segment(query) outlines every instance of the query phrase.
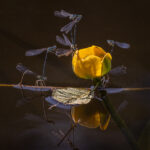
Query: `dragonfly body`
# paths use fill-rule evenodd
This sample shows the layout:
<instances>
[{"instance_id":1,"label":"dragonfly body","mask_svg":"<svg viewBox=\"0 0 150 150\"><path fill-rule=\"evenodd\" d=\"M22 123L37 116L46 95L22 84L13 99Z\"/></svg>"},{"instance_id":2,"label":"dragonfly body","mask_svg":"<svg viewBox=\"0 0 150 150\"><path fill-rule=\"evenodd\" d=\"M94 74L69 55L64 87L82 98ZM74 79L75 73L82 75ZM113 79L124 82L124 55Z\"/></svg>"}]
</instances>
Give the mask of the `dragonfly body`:
<instances>
[{"instance_id":1,"label":"dragonfly body","mask_svg":"<svg viewBox=\"0 0 150 150\"><path fill-rule=\"evenodd\" d=\"M107 42L110 46L114 47L115 45L121 48L126 49L130 48L130 44L122 42L120 42L112 40L107 40Z\"/></svg>"},{"instance_id":2,"label":"dragonfly body","mask_svg":"<svg viewBox=\"0 0 150 150\"><path fill-rule=\"evenodd\" d=\"M58 57L65 56L70 56L68 55L72 54L72 52L76 49L75 45L71 43L71 42L65 34L63 34L63 38L57 35L56 37L56 41L60 44L64 46L67 46L71 48L69 49L62 49L58 48L57 52L56 50L56 54Z\"/></svg>"},{"instance_id":3,"label":"dragonfly body","mask_svg":"<svg viewBox=\"0 0 150 150\"><path fill-rule=\"evenodd\" d=\"M63 10L59 11L55 11L54 14L54 15L61 18L68 18L72 21L70 22L64 26L60 29L61 32L65 32L67 34L71 31L74 26L82 19L82 15L74 14L69 13Z\"/></svg>"},{"instance_id":4,"label":"dragonfly body","mask_svg":"<svg viewBox=\"0 0 150 150\"><path fill-rule=\"evenodd\" d=\"M54 45L54 46L46 48L36 49L34 49L26 51L25 56L35 56L41 54L42 54L42 53L47 51L48 52L52 52L56 49L56 45Z\"/></svg>"}]
</instances>

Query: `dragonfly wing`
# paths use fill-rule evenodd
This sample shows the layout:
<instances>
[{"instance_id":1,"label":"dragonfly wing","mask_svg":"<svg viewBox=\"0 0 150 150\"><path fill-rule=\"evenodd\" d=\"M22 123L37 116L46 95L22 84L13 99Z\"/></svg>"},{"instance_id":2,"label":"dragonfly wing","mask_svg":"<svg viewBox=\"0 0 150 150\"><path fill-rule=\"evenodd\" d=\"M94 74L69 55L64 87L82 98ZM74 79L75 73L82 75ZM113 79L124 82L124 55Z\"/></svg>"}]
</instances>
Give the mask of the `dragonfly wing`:
<instances>
[{"instance_id":1,"label":"dragonfly wing","mask_svg":"<svg viewBox=\"0 0 150 150\"><path fill-rule=\"evenodd\" d=\"M63 46L68 46L68 45L65 40L61 37L57 35L56 36L56 41L60 44L65 45Z\"/></svg>"},{"instance_id":2,"label":"dragonfly wing","mask_svg":"<svg viewBox=\"0 0 150 150\"><path fill-rule=\"evenodd\" d=\"M60 12L62 11L54 11L54 16L62 18L68 17L69 16L65 16Z\"/></svg>"},{"instance_id":3,"label":"dragonfly wing","mask_svg":"<svg viewBox=\"0 0 150 150\"><path fill-rule=\"evenodd\" d=\"M115 41L115 45L116 45L121 48L127 49L130 48L130 44L126 43L119 42Z\"/></svg>"},{"instance_id":4,"label":"dragonfly wing","mask_svg":"<svg viewBox=\"0 0 150 150\"><path fill-rule=\"evenodd\" d=\"M74 15L70 13L65 11L66 10L61 10L61 14L66 17L72 17Z\"/></svg>"},{"instance_id":5,"label":"dragonfly wing","mask_svg":"<svg viewBox=\"0 0 150 150\"><path fill-rule=\"evenodd\" d=\"M30 96L32 97L23 97L17 101L16 106L16 107L20 107L26 104L31 102L34 98L35 97Z\"/></svg>"},{"instance_id":6,"label":"dragonfly wing","mask_svg":"<svg viewBox=\"0 0 150 150\"><path fill-rule=\"evenodd\" d=\"M28 113L26 113L24 117L24 119L37 122L40 123L47 123L45 122L47 121L40 117L40 116Z\"/></svg>"},{"instance_id":7,"label":"dragonfly wing","mask_svg":"<svg viewBox=\"0 0 150 150\"><path fill-rule=\"evenodd\" d=\"M33 56L38 55L42 53L47 50L47 48L44 48L40 49L30 50L26 51L25 56Z\"/></svg>"},{"instance_id":8,"label":"dragonfly wing","mask_svg":"<svg viewBox=\"0 0 150 150\"><path fill-rule=\"evenodd\" d=\"M64 10L60 10L62 11L54 11L54 15L61 18L64 18L72 16L73 15L69 13Z\"/></svg>"},{"instance_id":9,"label":"dragonfly wing","mask_svg":"<svg viewBox=\"0 0 150 150\"><path fill-rule=\"evenodd\" d=\"M56 56L60 57L65 56L70 56L68 55L72 54L73 50L71 49L59 49L61 48L57 49L55 53L56 55Z\"/></svg>"},{"instance_id":10,"label":"dragonfly wing","mask_svg":"<svg viewBox=\"0 0 150 150\"><path fill-rule=\"evenodd\" d=\"M122 65L123 66L119 66L112 69L109 73L114 76L118 76L126 74L127 72L126 73L127 68L128 67L126 67Z\"/></svg>"},{"instance_id":11,"label":"dragonfly wing","mask_svg":"<svg viewBox=\"0 0 150 150\"><path fill-rule=\"evenodd\" d=\"M124 100L118 107L117 110L118 112L122 111L128 104L128 101Z\"/></svg>"},{"instance_id":12,"label":"dragonfly wing","mask_svg":"<svg viewBox=\"0 0 150 150\"><path fill-rule=\"evenodd\" d=\"M68 47L69 45L71 48L72 44L68 38L64 33L63 35L64 39Z\"/></svg>"},{"instance_id":13,"label":"dragonfly wing","mask_svg":"<svg viewBox=\"0 0 150 150\"><path fill-rule=\"evenodd\" d=\"M75 21L71 21L71 22L67 24L59 30L62 32L65 32L66 34L71 31L71 30L76 23Z\"/></svg>"},{"instance_id":14,"label":"dragonfly wing","mask_svg":"<svg viewBox=\"0 0 150 150\"><path fill-rule=\"evenodd\" d=\"M16 69L21 72L27 74L36 75L36 73L34 73L34 72L30 70L25 66L21 63L19 63L18 65L17 63Z\"/></svg>"}]
</instances>

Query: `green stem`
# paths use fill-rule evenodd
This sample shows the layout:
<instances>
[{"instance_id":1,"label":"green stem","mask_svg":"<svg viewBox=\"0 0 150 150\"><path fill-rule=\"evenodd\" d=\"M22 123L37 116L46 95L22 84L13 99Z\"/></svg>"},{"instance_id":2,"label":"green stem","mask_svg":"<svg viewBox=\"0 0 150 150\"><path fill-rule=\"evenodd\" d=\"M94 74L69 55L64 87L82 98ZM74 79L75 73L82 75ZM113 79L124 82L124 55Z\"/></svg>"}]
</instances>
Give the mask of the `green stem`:
<instances>
[{"instance_id":1,"label":"green stem","mask_svg":"<svg viewBox=\"0 0 150 150\"><path fill-rule=\"evenodd\" d=\"M138 144L137 143L133 135L130 131L129 129L118 113L116 111L114 107L108 97L106 91L102 91L101 94L101 96L103 100L106 107L111 115L113 119L124 135L129 143L133 150L139 150Z\"/></svg>"}]
</instances>

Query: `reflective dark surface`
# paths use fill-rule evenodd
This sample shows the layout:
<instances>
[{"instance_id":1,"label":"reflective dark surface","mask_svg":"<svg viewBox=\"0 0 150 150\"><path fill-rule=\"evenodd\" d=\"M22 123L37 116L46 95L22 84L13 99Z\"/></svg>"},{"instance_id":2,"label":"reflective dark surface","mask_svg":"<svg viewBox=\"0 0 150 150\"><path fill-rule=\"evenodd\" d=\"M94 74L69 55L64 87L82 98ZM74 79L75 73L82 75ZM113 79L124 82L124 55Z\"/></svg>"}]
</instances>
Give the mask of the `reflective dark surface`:
<instances>
[{"instance_id":1,"label":"reflective dark surface","mask_svg":"<svg viewBox=\"0 0 150 150\"><path fill-rule=\"evenodd\" d=\"M146 87L150 86L150 67L149 58L150 54L149 45L149 12L149 1L96 1L51 1L35 1L16 0L1 2L0 9L0 83L19 83L21 75L16 69L16 65L20 62L27 66L39 74L42 74L42 67L44 58L44 54L33 57L25 57L25 52L30 49L48 47L56 44L55 37L60 34L59 29L69 21L53 16L54 11L63 9L71 13L83 14L83 18L80 22L77 28L77 39L78 47L82 48L94 45L100 46L107 50L108 46L106 40L111 39L122 42L126 42L131 44L131 48L127 50L116 48L113 54L113 67L119 65L123 65L127 67L127 75L112 78L112 87ZM0 87L1 98L0 109L0 140L2 149L40 150L59 149L71 149L65 142L59 148L55 145L61 140L50 133L49 125L44 122L38 121L34 118L30 119L24 119L26 113L42 116L42 103L40 98L36 98L32 102L16 108L16 102L22 97L20 91L16 89ZM75 131L75 144L80 150L91 149L96 150L100 149L105 150L109 149L125 150L130 148L126 140L118 128L112 120L106 132L98 129L89 129L84 127L78 126ZM110 97L116 109L123 100L128 100L128 105L120 114L136 137L137 139L143 128L149 119L150 113L150 104L149 100L150 92L133 92L126 94L117 94ZM46 73L49 82L46 85L59 86L80 86L84 87L90 85L90 81L78 79L72 72L71 60L71 56L58 58L53 54L48 54L48 62L46 66ZM61 112L49 111L50 120L54 121L56 126L65 132L70 128L70 121L66 115ZM27 76L24 79L24 83L34 84L34 78Z\"/></svg>"}]
</instances>

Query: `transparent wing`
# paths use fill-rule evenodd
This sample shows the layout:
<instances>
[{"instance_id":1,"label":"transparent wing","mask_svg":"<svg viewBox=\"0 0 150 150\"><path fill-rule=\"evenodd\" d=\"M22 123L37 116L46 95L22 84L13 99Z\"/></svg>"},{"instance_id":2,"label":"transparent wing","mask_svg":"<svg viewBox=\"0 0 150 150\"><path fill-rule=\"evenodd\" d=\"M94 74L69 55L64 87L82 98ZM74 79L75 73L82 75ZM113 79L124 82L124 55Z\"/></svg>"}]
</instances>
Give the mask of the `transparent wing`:
<instances>
[{"instance_id":1,"label":"transparent wing","mask_svg":"<svg viewBox=\"0 0 150 150\"><path fill-rule=\"evenodd\" d=\"M38 55L42 53L48 49L46 48L41 48L43 49L38 49L30 50L26 51L25 56L33 56Z\"/></svg>"},{"instance_id":2,"label":"transparent wing","mask_svg":"<svg viewBox=\"0 0 150 150\"><path fill-rule=\"evenodd\" d=\"M127 49L130 48L130 44L121 42L115 41L115 45L116 45L121 48Z\"/></svg>"},{"instance_id":3,"label":"transparent wing","mask_svg":"<svg viewBox=\"0 0 150 150\"><path fill-rule=\"evenodd\" d=\"M71 22L67 24L59 30L62 32L65 32L66 34L70 32L73 27L76 23L74 20L72 21Z\"/></svg>"},{"instance_id":4,"label":"transparent wing","mask_svg":"<svg viewBox=\"0 0 150 150\"><path fill-rule=\"evenodd\" d=\"M73 50L71 49L65 49L57 48L56 53L55 51L56 56L60 57L65 56L70 56L68 55L72 54Z\"/></svg>"},{"instance_id":5,"label":"transparent wing","mask_svg":"<svg viewBox=\"0 0 150 150\"><path fill-rule=\"evenodd\" d=\"M67 45L71 47L72 45L72 44L68 38L64 33L63 35L64 39Z\"/></svg>"},{"instance_id":6,"label":"transparent wing","mask_svg":"<svg viewBox=\"0 0 150 150\"><path fill-rule=\"evenodd\" d=\"M16 107L20 107L28 103L32 102L33 99L34 101L34 98L39 98L39 96L37 97L31 96L27 96L29 97L23 97L17 101L16 106ZM33 93L32 92L32 94L33 94Z\"/></svg>"},{"instance_id":7,"label":"transparent wing","mask_svg":"<svg viewBox=\"0 0 150 150\"><path fill-rule=\"evenodd\" d=\"M62 11L54 11L54 15L61 18L64 18L73 16L73 14L69 13L64 10L60 10Z\"/></svg>"},{"instance_id":8,"label":"transparent wing","mask_svg":"<svg viewBox=\"0 0 150 150\"><path fill-rule=\"evenodd\" d=\"M118 112L122 111L128 104L128 101L124 100L118 107L117 110Z\"/></svg>"},{"instance_id":9,"label":"transparent wing","mask_svg":"<svg viewBox=\"0 0 150 150\"><path fill-rule=\"evenodd\" d=\"M126 74L127 73L126 69L127 71L127 67L126 67L122 65L123 66L119 66L112 69L109 73L114 76L118 76Z\"/></svg>"},{"instance_id":10,"label":"transparent wing","mask_svg":"<svg viewBox=\"0 0 150 150\"><path fill-rule=\"evenodd\" d=\"M26 74L37 75L37 74L30 70L25 66L21 63L19 63L18 65L17 63L16 69L21 72Z\"/></svg>"},{"instance_id":11,"label":"transparent wing","mask_svg":"<svg viewBox=\"0 0 150 150\"><path fill-rule=\"evenodd\" d=\"M60 44L65 45L63 46L68 46L68 45L65 40L61 37L57 35L56 37L56 41Z\"/></svg>"}]
</instances>

